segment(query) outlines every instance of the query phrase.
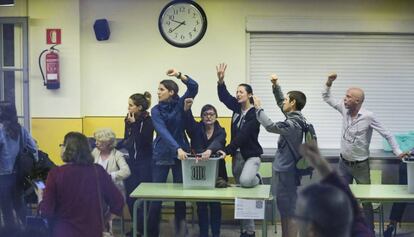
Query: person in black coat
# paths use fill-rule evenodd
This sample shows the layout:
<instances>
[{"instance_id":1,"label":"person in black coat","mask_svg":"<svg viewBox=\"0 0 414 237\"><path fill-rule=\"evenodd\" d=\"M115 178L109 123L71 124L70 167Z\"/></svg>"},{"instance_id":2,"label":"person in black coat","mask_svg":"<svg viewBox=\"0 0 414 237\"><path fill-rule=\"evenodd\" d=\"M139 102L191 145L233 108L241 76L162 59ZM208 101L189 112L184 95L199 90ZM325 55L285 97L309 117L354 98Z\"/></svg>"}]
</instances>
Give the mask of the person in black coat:
<instances>
[{"instance_id":1,"label":"person in black coat","mask_svg":"<svg viewBox=\"0 0 414 237\"><path fill-rule=\"evenodd\" d=\"M130 197L130 195L141 182L152 182L152 161L154 128L151 117L148 111L147 111L151 103L151 95L148 91L143 94L137 93L130 96L128 103L128 113L125 119L125 130L124 139L122 143L122 147L128 150L129 157L126 161L130 169L131 174L124 182L127 195L126 200L131 216L133 215L133 204L135 199ZM138 231L142 234L143 222L143 214L142 205L138 209Z\"/></svg>"},{"instance_id":2,"label":"person in black coat","mask_svg":"<svg viewBox=\"0 0 414 237\"><path fill-rule=\"evenodd\" d=\"M186 130L191 140L191 146L192 152L200 155L202 160L209 159L211 155L224 148L226 141L226 133L223 127L222 128L217 120L217 111L215 107L209 104L204 105L201 110L201 116L202 120L200 122L196 122L190 109L193 101L193 99L189 98L185 100L186 122ZM214 237L220 236L221 214L221 204L218 202L197 202L197 208L200 233L200 237L208 237L209 228L209 224L211 225L212 235ZM218 166L218 181L222 184L228 181L228 179L224 159L220 159ZM208 207L210 207L210 220L209 217Z\"/></svg>"}]
</instances>

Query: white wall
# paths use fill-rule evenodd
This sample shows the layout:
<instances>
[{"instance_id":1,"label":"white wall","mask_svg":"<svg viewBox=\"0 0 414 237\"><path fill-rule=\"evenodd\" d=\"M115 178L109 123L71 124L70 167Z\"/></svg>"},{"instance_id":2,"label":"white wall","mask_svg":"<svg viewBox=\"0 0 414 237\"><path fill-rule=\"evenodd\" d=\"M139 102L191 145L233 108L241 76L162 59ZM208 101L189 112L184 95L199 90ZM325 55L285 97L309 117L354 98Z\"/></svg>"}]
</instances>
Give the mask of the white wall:
<instances>
[{"instance_id":1,"label":"white wall","mask_svg":"<svg viewBox=\"0 0 414 237\"><path fill-rule=\"evenodd\" d=\"M82 0L80 4L81 26L81 48L82 110L84 115L123 115L126 111L128 95L137 92L150 91L154 97L154 105L156 101L156 91L159 81L166 78L165 71L170 67L176 67L181 71L194 77L200 84L200 90L195 103L195 111L199 110L204 103L211 103L217 106L221 116L229 116L230 112L218 101L216 93L216 84L215 65L221 62L228 62L227 79L228 88L231 92L235 91L236 85L249 80L246 76L246 16L258 16L315 17L321 19L339 18L360 19L362 24L378 20L404 20L411 21L414 25L414 18L412 11L414 4L409 1L348 1L320 1L298 0L294 1L202 0L197 1L205 10L208 20L208 28L205 36L197 45L184 49L176 48L166 43L159 33L157 24L160 11L169 1L165 0L125 0L121 1L109 0ZM92 28L94 20L100 18L106 18L110 21L111 35L109 41L103 42L96 41ZM185 87L180 87L182 94Z\"/></svg>"},{"instance_id":2,"label":"white wall","mask_svg":"<svg viewBox=\"0 0 414 237\"><path fill-rule=\"evenodd\" d=\"M0 16L29 16L29 69L30 91L30 108L32 117L81 117L80 59L79 2L78 0L15 0L15 7L0 7ZM48 90L44 87L38 64L38 58L40 53L45 49L51 47L46 44L46 28L58 28L62 29L62 44L57 47L60 51L60 66L61 88L58 90Z\"/></svg>"},{"instance_id":3,"label":"white wall","mask_svg":"<svg viewBox=\"0 0 414 237\"><path fill-rule=\"evenodd\" d=\"M79 5L78 0L59 0L55 1L47 0L37 0L33 1L29 1L28 7L29 19L29 49L30 61L29 59L30 70L29 77L31 81L31 93L30 97L31 103L31 113L32 117L80 117L81 115L80 58L79 11ZM51 45L46 45L46 28L60 28L62 33L62 44L56 47L60 52L60 72L61 88L58 90L47 90L43 83L38 64L38 58L40 53Z\"/></svg>"},{"instance_id":4,"label":"white wall","mask_svg":"<svg viewBox=\"0 0 414 237\"><path fill-rule=\"evenodd\" d=\"M321 20L341 17L361 20L361 24L378 20L405 20L414 23L414 2L409 0L394 1L382 0L351 0L347 1L337 0L299 0L283 1L261 0L200 0L196 1L205 9L208 20L208 28L205 36L197 45L184 49L175 48L164 41L158 30L157 22L160 11L170 0L29 0L17 0L14 8L0 8L0 16L29 16L29 33L31 96L31 113L33 117L72 117L100 115L105 116L117 116L125 114L129 95L136 92L150 91L154 97L154 105L157 101L156 92L159 81L166 78L165 71L171 66L194 77L200 83L200 91L195 103L195 111L199 110L204 103L211 103L218 106L220 116L229 116L230 112L219 103L216 93L216 84L215 65L220 62L228 62L227 82L229 90L233 92L239 83L249 81L246 77L246 16L307 17L320 18ZM37 58L40 52L47 47L45 43L45 28L62 28L62 45L58 47L61 51L61 89L54 91L47 90L43 87L37 64ZM102 42L96 41L93 31L94 19L106 18L110 21L111 35L110 40Z\"/></svg>"}]
</instances>

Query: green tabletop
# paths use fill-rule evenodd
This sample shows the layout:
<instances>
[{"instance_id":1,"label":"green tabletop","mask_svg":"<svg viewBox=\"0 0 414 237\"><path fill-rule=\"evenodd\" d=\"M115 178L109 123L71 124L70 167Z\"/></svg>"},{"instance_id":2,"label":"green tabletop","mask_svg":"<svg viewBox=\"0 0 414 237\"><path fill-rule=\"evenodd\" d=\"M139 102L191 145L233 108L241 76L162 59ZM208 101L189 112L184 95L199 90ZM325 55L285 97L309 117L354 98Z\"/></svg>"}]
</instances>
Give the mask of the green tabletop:
<instances>
[{"instance_id":1,"label":"green tabletop","mask_svg":"<svg viewBox=\"0 0 414 237\"><path fill-rule=\"evenodd\" d=\"M181 199L189 201L196 200L221 200L219 201L233 200L237 197L238 198L265 200L268 200L272 198L270 194L270 185L258 185L253 188L230 187L226 188L220 188L200 190L188 189L183 188L183 184L171 183L142 183L131 193L130 197L141 199L162 199L164 200L168 199L177 200Z\"/></svg>"},{"instance_id":2,"label":"green tabletop","mask_svg":"<svg viewBox=\"0 0 414 237\"><path fill-rule=\"evenodd\" d=\"M377 184L379 185L371 184L351 184L349 187L357 199L364 201L388 202L414 202L414 193L408 193L408 185L387 185L381 184L383 185Z\"/></svg>"}]
</instances>

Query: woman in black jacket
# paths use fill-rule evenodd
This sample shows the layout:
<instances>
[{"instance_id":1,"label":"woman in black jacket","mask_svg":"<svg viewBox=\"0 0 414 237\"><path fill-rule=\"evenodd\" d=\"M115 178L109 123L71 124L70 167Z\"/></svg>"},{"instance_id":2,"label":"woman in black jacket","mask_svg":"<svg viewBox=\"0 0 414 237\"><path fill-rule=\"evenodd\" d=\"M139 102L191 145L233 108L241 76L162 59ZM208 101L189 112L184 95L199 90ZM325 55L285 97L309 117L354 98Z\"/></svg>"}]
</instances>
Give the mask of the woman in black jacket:
<instances>
[{"instance_id":1,"label":"woman in black jacket","mask_svg":"<svg viewBox=\"0 0 414 237\"><path fill-rule=\"evenodd\" d=\"M220 101L226 105L226 107L233 111L231 127L231 142L225 147L224 152L232 156L232 169L236 182L242 186L248 188L253 187L261 183L261 179L258 173L261 161L260 157L263 152L262 148L258 141L258 136L260 129L260 124L256 118L255 110L253 106L253 92L251 86L247 84L240 84L237 89L236 97L231 96L226 87L224 80L224 76L227 66L226 64L221 64L217 66L218 85L217 88ZM241 237L251 237L255 236L254 220L241 220L242 230Z\"/></svg>"},{"instance_id":2,"label":"woman in black jacket","mask_svg":"<svg viewBox=\"0 0 414 237\"><path fill-rule=\"evenodd\" d=\"M130 96L128 102L128 113L125 119L125 132L124 136L123 147L127 149L130 157L126 160L132 174L124 181L127 195L127 204L132 217L134 199L129 196L141 182L152 182L152 159L153 137L154 129L151 117L148 111L147 111L151 103L151 95L148 91L143 94L137 93ZM143 213L142 206L138 208L138 231L142 234L143 222Z\"/></svg>"},{"instance_id":3,"label":"woman in black jacket","mask_svg":"<svg viewBox=\"0 0 414 237\"><path fill-rule=\"evenodd\" d=\"M209 159L211 155L224 148L226 141L226 133L223 127L222 128L217 120L217 111L215 107L209 104L203 106L201 110L201 115L202 120L200 122L196 122L190 109L193 100L190 98L185 100L186 122L186 130L191 139L191 148L194 153L201 154L201 159ZM197 202L197 208L200 233L200 237L208 237L209 228L209 224L211 225L212 235L214 237L220 237L221 215L221 206L220 202ZM218 178L227 182L228 180L224 159L220 159L218 166ZM208 207L210 207L210 217L209 219Z\"/></svg>"}]
</instances>

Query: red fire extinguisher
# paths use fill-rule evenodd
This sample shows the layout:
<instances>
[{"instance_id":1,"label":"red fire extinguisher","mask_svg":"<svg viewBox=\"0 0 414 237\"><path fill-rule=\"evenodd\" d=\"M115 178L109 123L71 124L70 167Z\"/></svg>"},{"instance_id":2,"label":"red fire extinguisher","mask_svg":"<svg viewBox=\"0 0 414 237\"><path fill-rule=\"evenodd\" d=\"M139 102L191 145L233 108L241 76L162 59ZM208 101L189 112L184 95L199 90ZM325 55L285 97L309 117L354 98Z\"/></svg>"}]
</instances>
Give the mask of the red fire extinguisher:
<instances>
[{"instance_id":1,"label":"red fire extinguisher","mask_svg":"<svg viewBox=\"0 0 414 237\"><path fill-rule=\"evenodd\" d=\"M59 50L54 48L57 45L53 45L50 49L46 49L42 51L42 52L39 56L39 65L43 80L43 82L47 89L59 89L60 87L59 66L59 56L58 54ZM44 53L46 53L45 60L46 75L45 77L44 71L42 67L41 59Z\"/></svg>"}]
</instances>

